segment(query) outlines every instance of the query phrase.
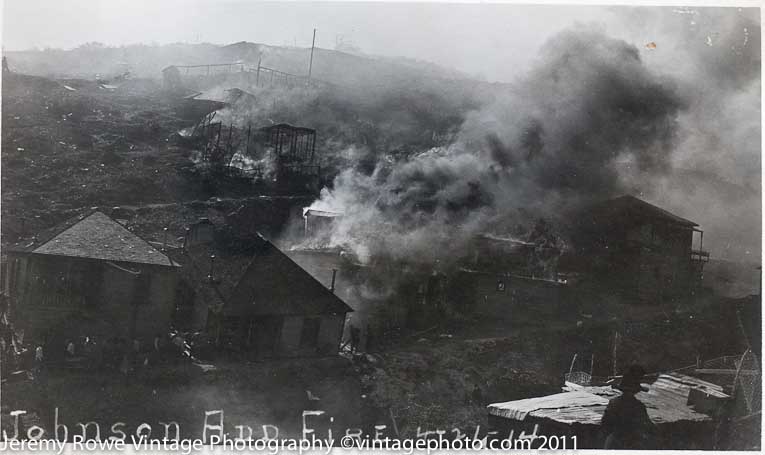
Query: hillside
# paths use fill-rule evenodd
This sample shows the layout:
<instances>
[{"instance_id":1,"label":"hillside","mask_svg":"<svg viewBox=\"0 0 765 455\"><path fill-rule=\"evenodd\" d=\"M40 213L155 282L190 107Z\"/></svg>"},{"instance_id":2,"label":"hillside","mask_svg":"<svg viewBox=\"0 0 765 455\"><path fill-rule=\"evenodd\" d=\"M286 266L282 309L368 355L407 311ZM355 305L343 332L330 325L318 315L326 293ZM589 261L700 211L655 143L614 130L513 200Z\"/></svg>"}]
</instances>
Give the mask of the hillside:
<instances>
[{"instance_id":1,"label":"hillside","mask_svg":"<svg viewBox=\"0 0 765 455\"><path fill-rule=\"evenodd\" d=\"M89 44L70 51L54 50L7 53L12 73L4 75L2 90L2 189L4 242L52 226L83 208L195 203L214 197L226 199L268 194L267 189L238 182L212 182L201 180L194 170L194 150L177 143L172 136L199 120L188 116L182 94L164 91L160 78L162 69L170 64L190 64L238 61L267 65L298 73L308 50L240 42L227 46L200 45L130 46L116 49ZM459 74L428 64L409 60L365 57L320 49L315 56L315 75L336 82L325 86L290 90L273 87L241 87L251 92L255 101L226 114L242 128L246 122L258 127L282 121L318 130L317 152L327 183L342 169L357 166L372 168L382 155L413 153L443 144L459 128L468 112L486 102L494 86L470 80L448 78ZM129 69L132 75L107 89L94 80L97 74L104 78Z\"/></svg>"},{"instance_id":2,"label":"hillside","mask_svg":"<svg viewBox=\"0 0 765 455\"><path fill-rule=\"evenodd\" d=\"M260 60L262 65L298 75L307 75L311 48L281 47L242 41L230 45L198 44L137 45L109 47L92 42L70 50L50 49L42 50L5 52L14 71L26 74L58 78L76 78L93 79L98 75L105 77L122 73L127 70L137 77L148 78L160 78L162 69L170 65L192 65L239 62L256 68ZM413 81L427 79L467 79L464 74L431 63L401 58L361 56L327 49L317 48L314 53L312 76L339 84L362 83L371 79L388 83L407 80Z\"/></svg>"}]
</instances>

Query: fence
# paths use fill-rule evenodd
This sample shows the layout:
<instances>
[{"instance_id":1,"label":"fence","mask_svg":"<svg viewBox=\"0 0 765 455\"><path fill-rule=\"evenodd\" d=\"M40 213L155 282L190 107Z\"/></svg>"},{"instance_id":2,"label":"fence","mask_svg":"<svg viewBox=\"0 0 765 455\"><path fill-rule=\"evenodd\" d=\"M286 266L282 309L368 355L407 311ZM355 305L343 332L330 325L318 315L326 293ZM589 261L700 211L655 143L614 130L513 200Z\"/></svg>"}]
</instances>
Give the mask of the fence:
<instances>
[{"instance_id":1,"label":"fence","mask_svg":"<svg viewBox=\"0 0 765 455\"><path fill-rule=\"evenodd\" d=\"M252 67L240 62L232 63L189 65L173 65L167 68L163 72L173 68L177 69L177 79L181 76L202 77L214 76L222 74L244 74L248 84L253 84L257 87L280 86L290 88L303 87L327 86L332 84L309 76L290 73L261 65L260 60L257 67ZM164 77L172 77L170 70Z\"/></svg>"}]
</instances>

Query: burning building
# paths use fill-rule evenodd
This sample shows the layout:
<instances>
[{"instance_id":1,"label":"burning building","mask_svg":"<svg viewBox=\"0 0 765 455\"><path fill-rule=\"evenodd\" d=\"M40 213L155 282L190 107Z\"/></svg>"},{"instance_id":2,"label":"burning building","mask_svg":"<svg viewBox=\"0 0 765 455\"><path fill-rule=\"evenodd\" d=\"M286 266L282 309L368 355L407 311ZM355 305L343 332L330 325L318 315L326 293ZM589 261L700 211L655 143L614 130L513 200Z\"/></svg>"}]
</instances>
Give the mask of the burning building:
<instances>
[{"instance_id":1,"label":"burning building","mask_svg":"<svg viewBox=\"0 0 765 455\"><path fill-rule=\"evenodd\" d=\"M178 264L115 220L100 212L96 211L77 217L14 247L7 250L8 257L2 282L5 294L9 296L17 325L24 330L26 338L39 340L61 348L48 351L54 353L63 351L65 339L99 336L104 339L118 337L148 341L158 333L164 333L170 326L178 290Z\"/></svg>"},{"instance_id":2,"label":"burning building","mask_svg":"<svg viewBox=\"0 0 765 455\"><path fill-rule=\"evenodd\" d=\"M582 262L583 273L600 288L622 300L646 303L684 303L697 294L700 288L704 264L709 261L709 253L703 250L703 233L695 222L680 217L630 195L626 195L593 206L578 214L572 234L575 247L575 253Z\"/></svg>"},{"instance_id":3,"label":"burning building","mask_svg":"<svg viewBox=\"0 0 765 455\"><path fill-rule=\"evenodd\" d=\"M305 238L288 253L318 279L324 279L332 269L338 269L340 280L337 286L340 292L352 299L360 314L354 315L354 323L370 330L389 331L394 327L427 327L449 321L449 317L459 314L483 317L496 321L520 321L529 315L554 314L558 309L567 284L558 278L557 262L566 247L547 222L540 220L527 234L517 237L483 234L473 237L463 253L440 251L436 260L398 259L377 255L364 263L340 246L332 248L331 236L344 214L307 207L303 209Z\"/></svg>"},{"instance_id":4,"label":"burning building","mask_svg":"<svg viewBox=\"0 0 765 455\"><path fill-rule=\"evenodd\" d=\"M311 243L328 244L327 238L331 233L334 222L338 219L342 218L343 214L339 212L313 209L309 207L306 207L302 210L304 222L304 235L306 239L310 239Z\"/></svg>"},{"instance_id":5,"label":"burning building","mask_svg":"<svg viewBox=\"0 0 765 455\"><path fill-rule=\"evenodd\" d=\"M188 128L177 135L178 140L200 151L200 158L199 162L221 173L267 182L275 183L277 187L288 192L317 191L321 177L321 167L317 164L316 149L316 130L309 128L293 126L284 123L258 128L250 124L239 126L232 121L227 125L221 120L215 121L219 110L207 113L193 128ZM233 89L228 91L230 97L236 97L231 103L207 99L201 100L203 109L209 109L215 106L226 106L232 103L252 103L251 95Z\"/></svg>"},{"instance_id":6,"label":"burning building","mask_svg":"<svg viewBox=\"0 0 765 455\"><path fill-rule=\"evenodd\" d=\"M282 180L319 178L321 168L315 163L316 141L316 130L309 128L294 126L282 123L259 129L262 144L265 148L272 151L277 161L278 174L277 179Z\"/></svg>"}]
</instances>

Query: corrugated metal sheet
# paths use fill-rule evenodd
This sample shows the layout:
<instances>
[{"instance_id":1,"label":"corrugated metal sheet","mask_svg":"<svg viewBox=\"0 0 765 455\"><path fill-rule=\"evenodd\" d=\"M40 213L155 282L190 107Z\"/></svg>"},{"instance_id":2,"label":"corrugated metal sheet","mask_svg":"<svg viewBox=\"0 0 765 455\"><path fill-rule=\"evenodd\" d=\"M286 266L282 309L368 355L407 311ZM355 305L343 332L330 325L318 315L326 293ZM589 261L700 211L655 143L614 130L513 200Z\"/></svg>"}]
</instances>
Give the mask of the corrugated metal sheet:
<instances>
[{"instance_id":1,"label":"corrugated metal sheet","mask_svg":"<svg viewBox=\"0 0 765 455\"><path fill-rule=\"evenodd\" d=\"M548 418L563 423L598 424L608 403L608 399L585 390L579 390L560 393L543 397L533 398L503 403L492 404L488 406L489 414L514 420L523 421L529 414L535 417Z\"/></svg>"},{"instance_id":2,"label":"corrugated metal sheet","mask_svg":"<svg viewBox=\"0 0 765 455\"><path fill-rule=\"evenodd\" d=\"M530 415L536 418L546 419L565 424L599 425L604 412L610 399L618 396L621 392L608 386L579 386L568 382L563 393L542 397L492 404L487 407L490 415L521 421ZM649 417L657 425L686 421L693 422L707 422L713 420L710 416L696 410L689 403L690 390L694 390L717 399L729 399L720 386L688 376L672 373L660 375L653 384L643 384L650 389L635 396L645 404Z\"/></svg>"},{"instance_id":3,"label":"corrugated metal sheet","mask_svg":"<svg viewBox=\"0 0 765 455\"><path fill-rule=\"evenodd\" d=\"M303 208L303 216L306 217L312 216L313 217L322 217L331 218L342 217L345 215L342 213L329 211L319 210L308 208Z\"/></svg>"}]
</instances>

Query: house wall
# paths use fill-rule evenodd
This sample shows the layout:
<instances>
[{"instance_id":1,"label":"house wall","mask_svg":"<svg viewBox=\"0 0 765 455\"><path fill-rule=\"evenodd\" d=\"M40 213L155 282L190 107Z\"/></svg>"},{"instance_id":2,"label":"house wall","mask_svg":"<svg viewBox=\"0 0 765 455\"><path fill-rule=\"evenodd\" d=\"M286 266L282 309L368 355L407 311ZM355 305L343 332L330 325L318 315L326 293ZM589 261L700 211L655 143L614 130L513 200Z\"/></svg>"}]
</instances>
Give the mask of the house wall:
<instances>
[{"instance_id":1,"label":"house wall","mask_svg":"<svg viewBox=\"0 0 765 455\"><path fill-rule=\"evenodd\" d=\"M337 353L343 331L345 318L345 314L339 315L326 315L321 318L321 322L317 347L320 354L327 355L331 355Z\"/></svg>"},{"instance_id":2,"label":"house wall","mask_svg":"<svg viewBox=\"0 0 765 455\"><path fill-rule=\"evenodd\" d=\"M641 231L641 249L639 261L639 268L635 276L637 281L636 286L641 301L657 300L658 301L681 300L689 295L692 275L690 258L692 237L692 230L674 228L660 225L643 225Z\"/></svg>"},{"instance_id":3,"label":"house wall","mask_svg":"<svg viewBox=\"0 0 765 455\"><path fill-rule=\"evenodd\" d=\"M116 268L102 261L54 256L30 255L12 255L9 259L7 282L8 290L17 312L17 319L29 337L66 336L71 338L88 335L129 337L135 316L136 336L142 339L152 339L156 333L164 332L168 329L175 305L177 274L173 268L124 263L116 264L126 270L141 271L139 276Z\"/></svg>"},{"instance_id":4,"label":"house wall","mask_svg":"<svg viewBox=\"0 0 765 455\"><path fill-rule=\"evenodd\" d=\"M614 227L608 230L598 232L584 243L588 246L579 253L585 255L591 264L590 276L605 288L620 292L622 300L643 303L655 303L673 301L681 301L689 297L693 275L691 262L692 230L679 225L648 220L636 224Z\"/></svg>"},{"instance_id":5,"label":"house wall","mask_svg":"<svg viewBox=\"0 0 765 455\"><path fill-rule=\"evenodd\" d=\"M299 316L288 316L283 319L278 347L277 355L288 357L323 355L333 355L337 354L345 320L345 315L337 315ZM318 319L319 325L317 337L308 344L302 339L304 326L307 319Z\"/></svg>"},{"instance_id":6,"label":"house wall","mask_svg":"<svg viewBox=\"0 0 765 455\"><path fill-rule=\"evenodd\" d=\"M644 303L653 303L685 300L689 296L692 276L690 257L692 240L692 230L664 223L644 223L626 231L626 243L630 249L630 254L626 258L625 265L615 270L621 270L621 280L625 288L633 292L637 300Z\"/></svg>"},{"instance_id":7,"label":"house wall","mask_svg":"<svg viewBox=\"0 0 765 455\"><path fill-rule=\"evenodd\" d=\"M279 347L280 353L285 355L296 354L299 352L300 337L303 323L303 316L290 316L284 318L282 326Z\"/></svg>"}]
</instances>

